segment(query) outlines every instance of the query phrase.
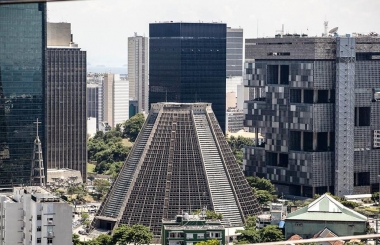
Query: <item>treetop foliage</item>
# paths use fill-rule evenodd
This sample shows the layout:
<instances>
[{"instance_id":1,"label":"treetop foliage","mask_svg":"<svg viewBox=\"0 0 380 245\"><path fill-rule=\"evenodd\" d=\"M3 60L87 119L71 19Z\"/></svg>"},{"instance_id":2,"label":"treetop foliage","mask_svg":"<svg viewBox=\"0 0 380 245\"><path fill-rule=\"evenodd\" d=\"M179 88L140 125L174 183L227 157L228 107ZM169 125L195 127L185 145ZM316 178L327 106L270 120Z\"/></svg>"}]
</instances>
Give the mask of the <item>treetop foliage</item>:
<instances>
[{"instance_id":1,"label":"treetop foliage","mask_svg":"<svg viewBox=\"0 0 380 245\"><path fill-rule=\"evenodd\" d=\"M261 229L257 229L256 224L256 217L254 216L249 216L246 220L245 229L236 231L236 232L241 234L237 236L238 240L238 244L254 243L271 242L280 241L284 240L284 238L282 232L277 226L273 225L269 225Z\"/></svg>"},{"instance_id":2,"label":"treetop foliage","mask_svg":"<svg viewBox=\"0 0 380 245\"><path fill-rule=\"evenodd\" d=\"M213 210L206 210L206 217L204 218L209 219L215 219L213 220L217 219L221 220L223 219L223 215L220 213L218 213ZM201 214L202 210L196 210L191 214L197 215Z\"/></svg>"},{"instance_id":3,"label":"treetop foliage","mask_svg":"<svg viewBox=\"0 0 380 245\"><path fill-rule=\"evenodd\" d=\"M247 138L240 136L236 137L232 136L227 138L227 142L228 142L235 157L237 161L240 165L243 163L243 153L242 148L245 146L250 146L254 145L254 141L248 138Z\"/></svg>"},{"instance_id":4,"label":"treetop foliage","mask_svg":"<svg viewBox=\"0 0 380 245\"><path fill-rule=\"evenodd\" d=\"M145 121L144 115L141 113L139 113L132 117L128 120L123 123L123 136L124 138L128 138L131 142L134 142L136 139Z\"/></svg>"},{"instance_id":5,"label":"treetop foliage","mask_svg":"<svg viewBox=\"0 0 380 245\"><path fill-rule=\"evenodd\" d=\"M219 240L215 239L210 239L212 240L202 241L195 244L197 245L220 245L220 244Z\"/></svg>"}]
</instances>

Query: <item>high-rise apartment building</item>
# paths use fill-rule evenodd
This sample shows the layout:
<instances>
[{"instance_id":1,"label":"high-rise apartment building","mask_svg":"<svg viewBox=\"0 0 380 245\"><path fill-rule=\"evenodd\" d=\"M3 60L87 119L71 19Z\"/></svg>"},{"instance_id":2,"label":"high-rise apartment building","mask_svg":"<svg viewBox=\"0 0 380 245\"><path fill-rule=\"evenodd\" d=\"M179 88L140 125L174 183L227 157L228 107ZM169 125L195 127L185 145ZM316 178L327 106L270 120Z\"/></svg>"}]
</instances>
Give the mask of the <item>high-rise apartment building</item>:
<instances>
[{"instance_id":1,"label":"high-rise apartment building","mask_svg":"<svg viewBox=\"0 0 380 245\"><path fill-rule=\"evenodd\" d=\"M158 103L151 106L149 114L135 143L109 193L99 209L92 225L109 230L121 224L142 224L150 227L155 236L160 237L162 219L172 219L183 211L188 212L205 207L209 210L213 210L223 215L222 224L228 227L242 227L247 216L259 214L261 210L252 190L247 181L229 146L209 103Z\"/></svg>"},{"instance_id":2,"label":"high-rise apartment building","mask_svg":"<svg viewBox=\"0 0 380 245\"><path fill-rule=\"evenodd\" d=\"M46 97L46 117L45 121L46 139L46 164L49 169L55 168L56 169L67 168L81 171L83 180L86 181L87 145L87 136L86 97L86 51L82 51L72 40L64 45L54 46L50 45L57 45L58 41L48 36L47 61L46 59L47 71L47 79L45 91ZM66 29L67 23L49 23L48 28L48 33L55 33L50 28L57 28L56 32L60 32L62 36L71 36L70 28ZM68 32L68 34L62 35L63 30ZM49 40L55 40L52 44Z\"/></svg>"},{"instance_id":3,"label":"high-rise apartment building","mask_svg":"<svg viewBox=\"0 0 380 245\"><path fill-rule=\"evenodd\" d=\"M104 74L98 73L88 73L87 76L87 117L92 117L96 118L96 123L97 123L96 127L98 131L99 130L99 126L103 121L103 86Z\"/></svg>"},{"instance_id":4,"label":"high-rise apartment building","mask_svg":"<svg viewBox=\"0 0 380 245\"><path fill-rule=\"evenodd\" d=\"M226 54L226 76L229 77L233 77L235 76L242 77L243 73L243 41L244 43L243 34L243 29L241 28L235 28L227 27L227 31Z\"/></svg>"},{"instance_id":5,"label":"high-rise apartment building","mask_svg":"<svg viewBox=\"0 0 380 245\"><path fill-rule=\"evenodd\" d=\"M279 192L305 196L311 196L329 191L340 196L357 193L368 193L378 189L380 150L377 143L380 126L380 102L378 98L380 83L380 38L368 36L353 37L349 35L332 37L314 38L302 37L298 35L278 38L246 39L245 85L255 90L254 97L245 102L244 108L246 115L245 126L250 127L250 131L263 133L265 137L265 145L245 148L245 174L268 178L275 183Z\"/></svg>"},{"instance_id":6,"label":"high-rise apartment building","mask_svg":"<svg viewBox=\"0 0 380 245\"><path fill-rule=\"evenodd\" d=\"M61 201L60 198L53 195L42 188L33 186L34 187L16 187L13 191L12 196L0 195L0 245L16 244L29 245L46 245L53 244L72 245L72 208L68 203Z\"/></svg>"},{"instance_id":7,"label":"high-rise apartment building","mask_svg":"<svg viewBox=\"0 0 380 245\"><path fill-rule=\"evenodd\" d=\"M121 78L119 74L105 74L103 84L103 122L107 122L110 127L115 127L119 124L124 122L129 119L129 82L125 79Z\"/></svg>"},{"instance_id":8,"label":"high-rise apartment building","mask_svg":"<svg viewBox=\"0 0 380 245\"><path fill-rule=\"evenodd\" d=\"M149 91L149 79L148 75L149 69L149 37L138 36L136 32L133 37L128 37L128 69L129 91L129 98L132 100L137 100L138 104L138 112L144 112L148 113L149 109L148 101Z\"/></svg>"},{"instance_id":9,"label":"high-rise apartment building","mask_svg":"<svg viewBox=\"0 0 380 245\"><path fill-rule=\"evenodd\" d=\"M0 187L5 187L29 184L31 165L33 154L34 140L36 136L36 127L34 123L37 119L44 120L45 55L46 31L46 4L42 3L32 3L28 4L0 4L0 68ZM39 125L39 135L42 143L45 141L44 124Z\"/></svg>"},{"instance_id":10,"label":"high-rise apartment building","mask_svg":"<svg viewBox=\"0 0 380 245\"><path fill-rule=\"evenodd\" d=\"M160 102L181 102L185 103L198 102L208 102L212 103L212 108L223 131L225 130L226 100L226 24L216 23L169 23L151 23L149 32L150 37L149 44L149 104Z\"/></svg>"}]
</instances>

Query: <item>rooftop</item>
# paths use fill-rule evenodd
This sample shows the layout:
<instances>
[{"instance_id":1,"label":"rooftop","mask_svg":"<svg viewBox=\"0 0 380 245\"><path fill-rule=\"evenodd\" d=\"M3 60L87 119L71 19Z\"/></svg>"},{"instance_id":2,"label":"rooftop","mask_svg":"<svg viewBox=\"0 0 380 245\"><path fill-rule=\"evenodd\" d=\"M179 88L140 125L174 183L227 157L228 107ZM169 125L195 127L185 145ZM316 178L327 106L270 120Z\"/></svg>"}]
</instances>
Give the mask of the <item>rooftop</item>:
<instances>
[{"instance_id":1,"label":"rooftop","mask_svg":"<svg viewBox=\"0 0 380 245\"><path fill-rule=\"evenodd\" d=\"M325 194L319 198L314 201L307 206L297 210L294 212L287 215L286 221L291 220L302 220L325 221L339 221L362 222L367 222L367 217L356 212L344 206L329 195Z\"/></svg>"}]
</instances>

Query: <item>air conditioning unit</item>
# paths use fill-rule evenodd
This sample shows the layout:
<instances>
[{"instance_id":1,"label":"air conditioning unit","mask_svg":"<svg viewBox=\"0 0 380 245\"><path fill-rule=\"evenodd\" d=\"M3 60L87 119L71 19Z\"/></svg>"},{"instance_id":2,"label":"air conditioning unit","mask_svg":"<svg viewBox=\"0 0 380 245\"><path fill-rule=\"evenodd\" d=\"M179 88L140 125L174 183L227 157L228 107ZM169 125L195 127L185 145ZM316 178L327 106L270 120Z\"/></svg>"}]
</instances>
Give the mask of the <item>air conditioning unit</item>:
<instances>
[{"instance_id":1,"label":"air conditioning unit","mask_svg":"<svg viewBox=\"0 0 380 245\"><path fill-rule=\"evenodd\" d=\"M50 231L52 232L48 232L48 237L51 238L54 236L54 232Z\"/></svg>"}]
</instances>

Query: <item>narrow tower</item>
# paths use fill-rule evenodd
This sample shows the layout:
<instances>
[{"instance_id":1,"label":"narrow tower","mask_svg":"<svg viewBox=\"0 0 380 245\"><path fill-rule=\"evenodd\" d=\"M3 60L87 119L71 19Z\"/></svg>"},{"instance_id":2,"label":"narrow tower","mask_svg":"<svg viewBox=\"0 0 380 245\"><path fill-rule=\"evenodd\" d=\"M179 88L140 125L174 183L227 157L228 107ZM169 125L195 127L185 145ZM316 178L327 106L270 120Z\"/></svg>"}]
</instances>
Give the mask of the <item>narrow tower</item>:
<instances>
[{"instance_id":1,"label":"narrow tower","mask_svg":"<svg viewBox=\"0 0 380 245\"><path fill-rule=\"evenodd\" d=\"M38 121L38 117L36 122L34 122L36 125L36 139L34 140L34 144L33 157L31 169L31 183L29 184L33 185L44 186L45 184L45 179L43 162L42 151L41 140L40 142L38 131L38 124L42 123Z\"/></svg>"}]
</instances>

